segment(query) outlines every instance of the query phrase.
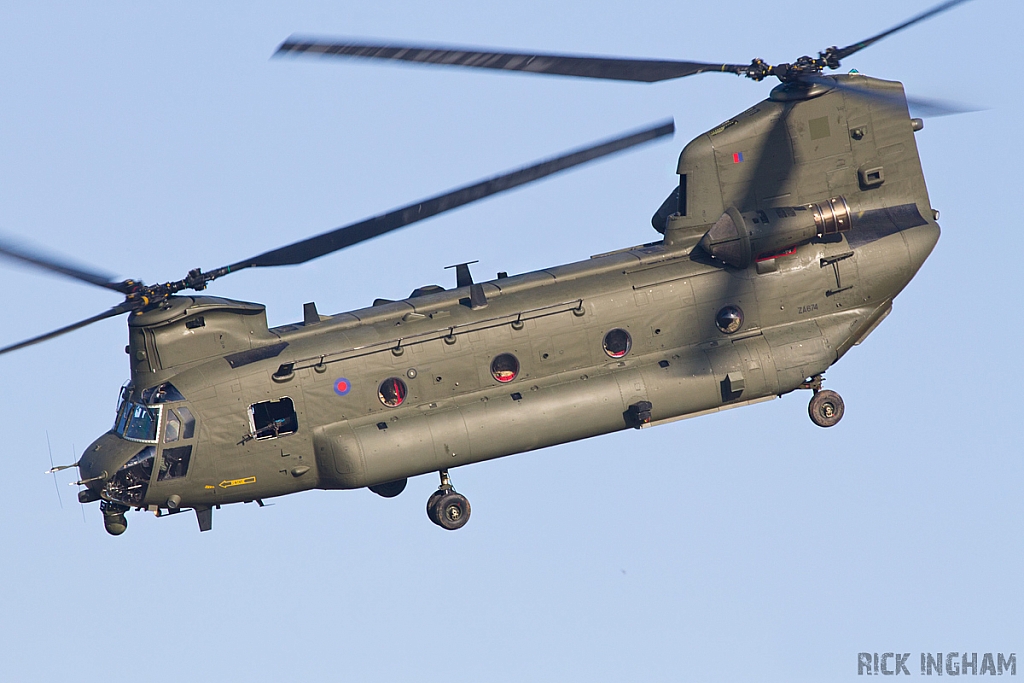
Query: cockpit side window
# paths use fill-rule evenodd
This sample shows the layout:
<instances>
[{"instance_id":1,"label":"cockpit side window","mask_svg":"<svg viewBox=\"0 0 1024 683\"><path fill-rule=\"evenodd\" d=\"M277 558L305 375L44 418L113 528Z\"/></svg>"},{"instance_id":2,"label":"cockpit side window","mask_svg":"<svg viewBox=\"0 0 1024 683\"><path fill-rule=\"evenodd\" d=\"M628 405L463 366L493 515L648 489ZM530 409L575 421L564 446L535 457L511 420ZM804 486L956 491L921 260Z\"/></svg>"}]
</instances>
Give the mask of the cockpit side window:
<instances>
[{"instance_id":1,"label":"cockpit side window","mask_svg":"<svg viewBox=\"0 0 1024 683\"><path fill-rule=\"evenodd\" d=\"M298 424L297 417L292 400L288 397L283 397L275 401L268 401L252 404L249 408L251 434L258 440L274 438L294 433L298 430Z\"/></svg>"},{"instance_id":2,"label":"cockpit side window","mask_svg":"<svg viewBox=\"0 0 1024 683\"><path fill-rule=\"evenodd\" d=\"M185 440L191 439L194 435L195 431L196 422L190 410L184 406L180 406L176 408L176 412L180 415L182 422L183 430L181 438Z\"/></svg>"},{"instance_id":3,"label":"cockpit side window","mask_svg":"<svg viewBox=\"0 0 1024 683\"><path fill-rule=\"evenodd\" d=\"M168 411L165 423L164 436L164 443L172 443L177 441L181 434L181 422L175 414L174 411Z\"/></svg>"},{"instance_id":4,"label":"cockpit side window","mask_svg":"<svg viewBox=\"0 0 1024 683\"><path fill-rule=\"evenodd\" d=\"M123 407L119 413L117 424L115 426L116 434L123 435L132 411L133 404L127 402Z\"/></svg>"},{"instance_id":5,"label":"cockpit side window","mask_svg":"<svg viewBox=\"0 0 1024 683\"><path fill-rule=\"evenodd\" d=\"M167 448L163 450L159 473L158 474L158 481L179 478L186 476L190 461L192 450L192 446L183 446L174 448Z\"/></svg>"},{"instance_id":6,"label":"cockpit side window","mask_svg":"<svg viewBox=\"0 0 1024 683\"><path fill-rule=\"evenodd\" d=\"M130 404L129 400L131 392L130 386L126 385L122 387L119 399L115 418L114 431L119 434L123 433L125 420L127 419L125 415Z\"/></svg>"}]
</instances>

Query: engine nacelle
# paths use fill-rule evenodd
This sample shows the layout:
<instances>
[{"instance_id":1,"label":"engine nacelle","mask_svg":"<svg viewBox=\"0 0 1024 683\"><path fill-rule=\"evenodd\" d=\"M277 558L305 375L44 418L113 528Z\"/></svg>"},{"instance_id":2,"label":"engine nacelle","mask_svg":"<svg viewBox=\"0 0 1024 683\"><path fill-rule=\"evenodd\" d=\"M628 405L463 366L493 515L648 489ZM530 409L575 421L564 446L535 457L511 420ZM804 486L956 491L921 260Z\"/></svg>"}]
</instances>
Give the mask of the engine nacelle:
<instances>
[{"instance_id":1,"label":"engine nacelle","mask_svg":"<svg viewBox=\"0 0 1024 683\"><path fill-rule=\"evenodd\" d=\"M851 212L845 199L840 196L824 202L792 207L782 207L741 213L731 206L701 239L698 245L714 258L737 268L747 268L754 260L765 258L816 237L843 232L851 227Z\"/></svg>"}]
</instances>

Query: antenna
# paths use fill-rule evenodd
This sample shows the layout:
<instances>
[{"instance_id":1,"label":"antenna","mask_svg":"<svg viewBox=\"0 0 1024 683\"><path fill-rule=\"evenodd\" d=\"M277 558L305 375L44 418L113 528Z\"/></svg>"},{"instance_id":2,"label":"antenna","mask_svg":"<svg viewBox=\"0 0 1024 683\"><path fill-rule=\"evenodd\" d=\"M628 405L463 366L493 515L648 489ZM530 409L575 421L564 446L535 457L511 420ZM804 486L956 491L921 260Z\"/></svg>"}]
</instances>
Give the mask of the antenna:
<instances>
[{"instance_id":1,"label":"antenna","mask_svg":"<svg viewBox=\"0 0 1024 683\"><path fill-rule=\"evenodd\" d=\"M81 501L81 499L79 499L80 506L82 514L83 524L87 523L85 510L84 509L84 505ZM77 450L73 442L72 447L72 455L75 456L77 455Z\"/></svg>"},{"instance_id":2,"label":"antenna","mask_svg":"<svg viewBox=\"0 0 1024 683\"><path fill-rule=\"evenodd\" d=\"M50 472L53 476L53 480L61 510L63 507L62 498L59 491L59 487L56 480L56 468L54 468L51 445L48 433L48 431L45 431L49 458L51 467Z\"/></svg>"}]
</instances>

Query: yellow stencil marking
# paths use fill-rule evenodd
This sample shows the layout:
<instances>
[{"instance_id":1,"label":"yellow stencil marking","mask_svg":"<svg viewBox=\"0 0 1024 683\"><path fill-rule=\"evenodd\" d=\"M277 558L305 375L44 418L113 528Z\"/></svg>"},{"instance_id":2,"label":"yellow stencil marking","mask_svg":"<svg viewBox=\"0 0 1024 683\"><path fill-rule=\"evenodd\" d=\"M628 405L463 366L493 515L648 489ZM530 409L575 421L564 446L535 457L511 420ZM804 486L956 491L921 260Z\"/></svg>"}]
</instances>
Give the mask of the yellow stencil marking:
<instances>
[{"instance_id":1,"label":"yellow stencil marking","mask_svg":"<svg viewBox=\"0 0 1024 683\"><path fill-rule=\"evenodd\" d=\"M251 476L240 479L228 480L221 481L219 485L222 488L226 488L241 485L253 484L256 483L256 476Z\"/></svg>"},{"instance_id":2,"label":"yellow stencil marking","mask_svg":"<svg viewBox=\"0 0 1024 683\"><path fill-rule=\"evenodd\" d=\"M204 489L215 489L216 487L212 485L206 485L205 484Z\"/></svg>"}]
</instances>

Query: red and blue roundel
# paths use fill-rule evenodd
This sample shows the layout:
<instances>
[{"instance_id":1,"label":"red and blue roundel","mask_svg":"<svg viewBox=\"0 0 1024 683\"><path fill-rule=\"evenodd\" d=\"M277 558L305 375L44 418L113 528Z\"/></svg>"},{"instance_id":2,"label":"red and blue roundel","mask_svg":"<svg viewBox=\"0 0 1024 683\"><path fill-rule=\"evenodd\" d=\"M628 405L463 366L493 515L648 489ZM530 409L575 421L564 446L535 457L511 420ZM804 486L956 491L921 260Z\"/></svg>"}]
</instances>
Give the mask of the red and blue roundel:
<instances>
[{"instance_id":1,"label":"red and blue roundel","mask_svg":"<svg viewBox=\"0 0 1024 683\"><path fill-rule=\"evenodd\" d=\"M349 393L351 389L351 384L347 378L338 378L334 384L334 390L338 395L343 396Z\"/></svg>"}]
</instances>

